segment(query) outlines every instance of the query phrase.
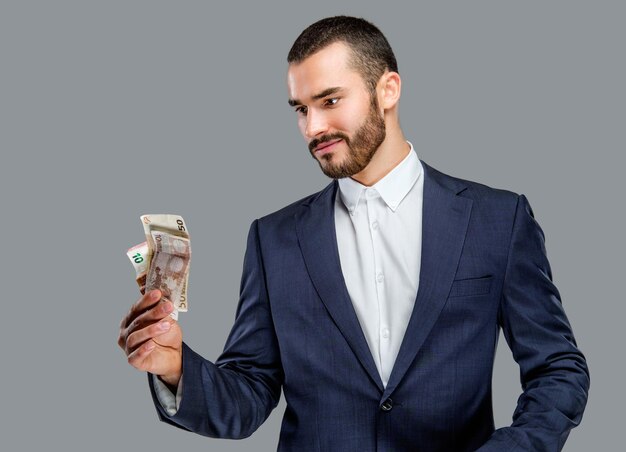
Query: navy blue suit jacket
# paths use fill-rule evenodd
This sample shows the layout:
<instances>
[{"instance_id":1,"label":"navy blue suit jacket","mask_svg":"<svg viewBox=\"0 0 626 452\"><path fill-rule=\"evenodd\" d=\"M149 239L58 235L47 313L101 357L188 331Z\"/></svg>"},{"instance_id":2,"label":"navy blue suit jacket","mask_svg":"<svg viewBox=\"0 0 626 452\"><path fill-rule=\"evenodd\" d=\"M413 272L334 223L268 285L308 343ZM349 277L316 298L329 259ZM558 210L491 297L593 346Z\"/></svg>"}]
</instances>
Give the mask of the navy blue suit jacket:
<instances>
[{"instance_id":1,"label":"navy blue suit jacket","mask_svg":"<svg viewBox=\"0 0 626 452\"><path fill-rule=\"evenodd\" d=\"M552 279L541 230L525 197L444 175L424 163L424 184L422 262L415 305L387 387L383 386L350 299L340 267L334 222L334 200L339 188L335 180L323 190L253 222L248 236L237 316L223 352L214 365L183 344L183 396L178 412L170 418L154 398L161 420L205 436L224 438L244 438L254 433L278 403L282 386L287 404L278 445L278 451L400 452L405 451L560 451L571 429L579 423L588 397L589 375L584 357L578 349ZM494 431L491 392L493 362L500 328L520 368L522 388L511 426Z\"/></svg>"}]
</instances>

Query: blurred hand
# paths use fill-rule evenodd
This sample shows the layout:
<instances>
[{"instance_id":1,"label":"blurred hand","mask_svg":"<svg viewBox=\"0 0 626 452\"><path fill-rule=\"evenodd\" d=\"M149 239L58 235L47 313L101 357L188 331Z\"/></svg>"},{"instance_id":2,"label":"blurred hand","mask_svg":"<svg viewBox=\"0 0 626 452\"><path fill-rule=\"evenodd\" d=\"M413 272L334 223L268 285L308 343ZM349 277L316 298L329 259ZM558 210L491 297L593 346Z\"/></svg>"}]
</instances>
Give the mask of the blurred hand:
<instances>
[{"instance_id":1,"label":"blurred hand","mask_svg":"<svg viewBox=\"0 0 626 452\"><path fill-rule=\"evenodd\" d=\"M162 294L159 290L153 290L143 295L132 307L121 323L118 344L126 353L129 364L139 370L146 371L159 376L164 382L173 387L177 386L182 373L182 331L176 321L169 317L174 308L173 304L168 299L161 298ZM142 288L142 293L146 290Z\"/></svg>"}]
</instances>

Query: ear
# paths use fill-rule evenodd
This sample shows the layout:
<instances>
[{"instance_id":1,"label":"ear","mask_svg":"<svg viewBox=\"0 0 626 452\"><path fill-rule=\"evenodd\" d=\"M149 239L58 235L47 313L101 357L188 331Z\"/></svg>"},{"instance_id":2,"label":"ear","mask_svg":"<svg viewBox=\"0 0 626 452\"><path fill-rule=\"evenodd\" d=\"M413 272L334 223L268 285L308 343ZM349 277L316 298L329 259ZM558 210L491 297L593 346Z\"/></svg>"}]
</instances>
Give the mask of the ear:
<instances>
[{"instance_id":1,"label":"ear","mask_svg":"<svg viewBox=\"0 0 626 452\"><path fill-rule=\"evenodd\" d=\"M392 108L399 102L401 91L401 81L400 76L397 72L387 71L380 78L377 89L379 97L379 104L382 109L387 110Z\"/></svg>"}]
</instances>

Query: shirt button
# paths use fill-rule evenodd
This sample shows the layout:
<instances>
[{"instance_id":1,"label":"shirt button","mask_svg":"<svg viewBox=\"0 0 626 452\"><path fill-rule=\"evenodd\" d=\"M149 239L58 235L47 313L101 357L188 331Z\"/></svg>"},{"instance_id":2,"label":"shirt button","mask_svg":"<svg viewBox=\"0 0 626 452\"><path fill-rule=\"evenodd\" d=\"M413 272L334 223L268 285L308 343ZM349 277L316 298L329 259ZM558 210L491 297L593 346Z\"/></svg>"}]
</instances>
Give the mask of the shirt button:
<instances>
[{"instance_id":1,"label":"shirt button","mask_svg":"<svg viewBox=\"0 0 626 452\"><path fill-rule=\"evenodd\" d=\"M371 226L373 230L377 230L379 225L377 221L374 221L371 225Z\"/></svg>"},{"instance_id":2,"label":"shirt button","mask_svg":"<svg viewBox=\"0 0 626 452\"><path fill-rule=\"evenodd\" d=\"M385 339L389 338L390 334L390 330L388 328L384 328L382 331L382 335Z\"/></svg>"},{"instance_id":3,"label":"shirt button","mask_svg":"<svg viewBox=\"0 0 626 452\"><path fill-rule=\"evenodd\" d=\"M370 198L372 198L376 196L376 191L373 189L368 189L367 192L367 196Z\"/></svg>"},{"instance_id":4,"label":"shirt button","mask_svg":"<svg viewBox=\"0 0 626 452\"><path fill-rule=\"evenodd\" d=\"M384 280L384 275L381 273L380 272L377 276L376 280L380 283Z\"/></svg>"}]
</instances>

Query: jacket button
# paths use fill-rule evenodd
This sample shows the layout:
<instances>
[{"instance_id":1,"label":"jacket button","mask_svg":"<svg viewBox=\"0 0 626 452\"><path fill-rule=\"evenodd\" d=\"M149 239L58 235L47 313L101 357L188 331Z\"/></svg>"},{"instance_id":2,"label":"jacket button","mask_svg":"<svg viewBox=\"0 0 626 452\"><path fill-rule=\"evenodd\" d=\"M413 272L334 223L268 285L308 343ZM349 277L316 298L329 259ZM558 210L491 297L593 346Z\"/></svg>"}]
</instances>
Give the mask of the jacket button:
<instances>
[{"instance_id":1,"label":"jacket button","mask_svg":"<svg viewBox=\"0 0 626 452\"><path fill-rule=\"evenodd\" d=\"M388 398L381 406L381 410L387 412L391 410L393 406L393 402L391 398Z\"/></svg>"}]
</instances>

